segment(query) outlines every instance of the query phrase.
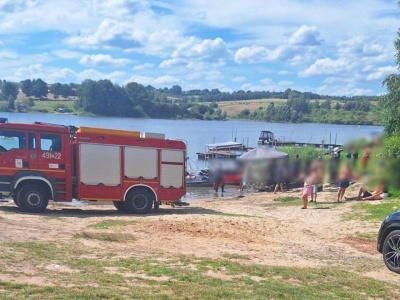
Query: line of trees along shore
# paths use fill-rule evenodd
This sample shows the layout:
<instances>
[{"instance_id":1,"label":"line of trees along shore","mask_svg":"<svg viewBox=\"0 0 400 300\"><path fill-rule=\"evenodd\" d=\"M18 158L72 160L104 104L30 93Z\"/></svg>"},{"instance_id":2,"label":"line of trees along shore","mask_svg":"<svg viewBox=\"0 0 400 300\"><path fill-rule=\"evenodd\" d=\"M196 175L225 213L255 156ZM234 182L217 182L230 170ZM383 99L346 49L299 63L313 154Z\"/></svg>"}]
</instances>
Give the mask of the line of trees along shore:
<instances>
[{"instance_id":1,"label":"line of trees along shore","mask_svg":"<svg viewBox=\"0 0 400 300\"><path fill-rule=\"evenodd\" d=\"M79 84L63 84L59 83L49 84L40 79L27 79L18 83L0 81L0 100L6 100L0 106L0 110L16 110L20 111L34 106L34 101L47 99L49 92L55 100L61 97L65 99L76 99L75 108L85 113L110 116L163 118L174 119L188 118L210 120L225 120L228 114L219 108L217 102L228 101L258 99L288 99L286 103L280 104L271 103L268 108L252 111L245 109L236 115L231 117L242 119L279 122L322 122L348 124L372 124L377 122L367 116L376 109L370 101L378 101L381 97L365 96L356 96L352 97L340 96L328 96L288 89L282 92L258 91L246 91L222 92L217 89L207 90L209 89L183 91L179 85L175 85L170 88L156 88L132 82L122 86L113 83L109 80L86 80ZM29 101L17 100L18 90L22 92ZM331 104L334 100L342 103Z\"/></svg>"}]
</instances>

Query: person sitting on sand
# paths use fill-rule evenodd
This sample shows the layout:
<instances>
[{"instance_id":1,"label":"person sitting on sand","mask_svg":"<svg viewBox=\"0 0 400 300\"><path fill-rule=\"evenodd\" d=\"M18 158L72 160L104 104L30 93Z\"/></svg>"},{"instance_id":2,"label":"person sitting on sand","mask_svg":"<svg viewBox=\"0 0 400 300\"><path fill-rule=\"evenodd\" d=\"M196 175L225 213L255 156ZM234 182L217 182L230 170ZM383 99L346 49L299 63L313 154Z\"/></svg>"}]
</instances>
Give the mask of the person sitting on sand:
<instances>
[{"instance_id":1,"label":"person sitting on sand","mask_svg":"<svg viewBox=\"0 0 400 300\"><path fill-rule=\"evenodd\" d=\"M388 190L386 185L382 180L378 185L374 191L370 192L365 188L363 187L360 188L359 193L357 197L345 197L346 200L380 200L388 198L389 194L388 195Z\"/></svg>"}]
</instances>

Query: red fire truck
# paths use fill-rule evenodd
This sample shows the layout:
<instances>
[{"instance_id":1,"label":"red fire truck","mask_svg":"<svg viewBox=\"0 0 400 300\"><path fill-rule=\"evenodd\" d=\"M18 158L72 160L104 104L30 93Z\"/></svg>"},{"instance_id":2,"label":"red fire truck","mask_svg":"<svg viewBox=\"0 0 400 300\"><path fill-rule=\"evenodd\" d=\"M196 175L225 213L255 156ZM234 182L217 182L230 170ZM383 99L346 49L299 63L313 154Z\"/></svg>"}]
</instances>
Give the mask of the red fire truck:
<instances>
[{"instance_id":1,"label":"red fire truck","mask_svg":"<svg viewBox=\"0 0 400 300\"><path fill-rule=\"evenodd\" d=\"M5 118L0 118L0 194L13 197L14 202L24 212L44 212L50 199L56 202L69 202L75 199L86 201L112 201L119 211L130 213L147 214L153 206L156 210L161 203L179 203L179 199L186 194L185 176L186 146L182 141L165 139L163 135L126 131L84 127L65 126L41 123L27 124L8 123Z\"/></svg>"}]
</instances>

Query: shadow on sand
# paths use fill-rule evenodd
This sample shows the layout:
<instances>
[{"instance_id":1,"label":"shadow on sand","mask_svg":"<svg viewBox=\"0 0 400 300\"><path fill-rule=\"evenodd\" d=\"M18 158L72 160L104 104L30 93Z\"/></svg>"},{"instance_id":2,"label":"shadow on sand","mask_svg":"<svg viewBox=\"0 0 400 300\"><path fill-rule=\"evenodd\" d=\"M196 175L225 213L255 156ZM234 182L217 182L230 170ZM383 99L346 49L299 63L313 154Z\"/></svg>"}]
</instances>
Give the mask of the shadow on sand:
<instances>
[{"instance_id":1,"label":"shadow on sand","mask_svg":"<svg viewBox=\"0 0 400 300\"><path fill-rule=\"evenodd\" d=\"M92 217L115 217L122 216L135 218L136 217L147 217L169 215L202 215L200 214L209 215L225 215L222 213L214 210L197 207L177 207L173 208L168 206L161 206L159 210L155 211L154 209L148 214L144 215L134 214L128 214L122 213L112 207L105 209L88 208L87 206L81 208L71 207L54 207L50 206L41 214L22 212L17 206L4 206L0 207L0 211L9 213L38 216L57 217L91 218Z\"/></svg>"}]
</instances>

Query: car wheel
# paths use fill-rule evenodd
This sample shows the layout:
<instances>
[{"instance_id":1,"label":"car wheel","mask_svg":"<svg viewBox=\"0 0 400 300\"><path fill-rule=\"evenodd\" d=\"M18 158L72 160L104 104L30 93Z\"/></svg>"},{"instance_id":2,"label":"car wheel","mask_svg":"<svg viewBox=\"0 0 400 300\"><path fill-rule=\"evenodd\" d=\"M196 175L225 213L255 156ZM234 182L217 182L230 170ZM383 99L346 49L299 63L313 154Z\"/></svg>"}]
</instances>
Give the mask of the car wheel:
<instances>
[{"instance_id":1,"label":"car wheel","mask_svg":"<svg viewBox=\"0 0 400 300\"><path fill-rule=\"evenodd\" d=\"M152 207L154 201L154 197L153 194L146 189L142 188L134 188L128 193L124 202L124 206L128 213L137 214L145 214L149 213Z\"/></svg>"},{"instance_id":2,"label":"car wheel","mask_svg":"<svg viewBox=\"0 0 400 300\"><path fill-rule=\"evenodd\" d=\"M400 230L395 230L391 232L390 232L384 241L382 254L383 254L384 261L387 267L390 271L395 272L400 274Z\"/></svg>"},{"instance_id":3,"label":"car wheel","mask_svg":"<svg viewBox=\"0 0 400 300\"><path fill-rule=\"evenodd\" d=\"M36 185L27 185L20 189L17 195L17 201L18 205L22 211L35 213L39 213L44 212L48 204L49 198L48 194L46 190L40 186Z\"/></svg>"}]
</instances>

